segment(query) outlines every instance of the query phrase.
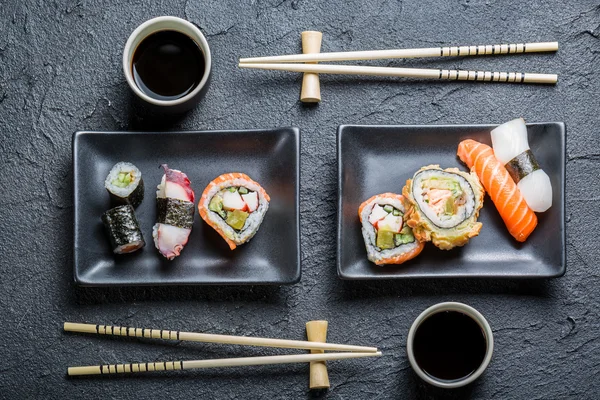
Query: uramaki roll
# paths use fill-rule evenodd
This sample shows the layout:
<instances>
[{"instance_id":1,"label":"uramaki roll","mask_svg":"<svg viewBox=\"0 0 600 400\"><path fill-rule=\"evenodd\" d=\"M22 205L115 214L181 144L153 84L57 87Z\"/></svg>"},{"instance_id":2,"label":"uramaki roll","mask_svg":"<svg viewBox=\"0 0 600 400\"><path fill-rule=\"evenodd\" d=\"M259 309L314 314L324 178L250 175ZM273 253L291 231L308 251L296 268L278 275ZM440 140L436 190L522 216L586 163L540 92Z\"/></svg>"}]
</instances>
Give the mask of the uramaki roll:
<instances>
[{"instance_id":1,"label":"uramaki roll","mask_svg":"<svg viewBox=\"0 0 600 400\"><path fill-rule=\"evenodd\" d=\"M372 262L378 265L393 264L401 264L417 256L423 249L424 243L417 241L414 236L411 228L403 223L403 218L405 210L403 203L403 196L391 193L383 193L370 198L360 205L358 212L362 227L362 232L368 258Z\"/></svg>"},{"instance_id":2,"label":"uramaki roll","mask_svg":"<svg viewBox=\"0 0 600 400\"><path fill-rule=\"evenodd\" d=\"M247 175L242 173L226 173L218 177L208 184L203 193L198 205L199 212L204 221L220 234L232 250L250 240L257 232L269 207L270 197L262 187Z\"/></svg>"}]
</instances>

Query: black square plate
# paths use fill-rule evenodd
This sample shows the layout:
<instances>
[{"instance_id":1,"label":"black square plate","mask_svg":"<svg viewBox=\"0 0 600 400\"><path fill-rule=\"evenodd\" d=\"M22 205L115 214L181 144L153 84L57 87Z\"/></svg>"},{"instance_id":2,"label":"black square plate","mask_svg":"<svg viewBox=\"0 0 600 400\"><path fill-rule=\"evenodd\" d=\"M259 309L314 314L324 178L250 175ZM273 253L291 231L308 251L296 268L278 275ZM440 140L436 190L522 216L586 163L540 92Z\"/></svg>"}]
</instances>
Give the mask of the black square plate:
<instances>
[{"instance_id":1,"label":"black square plate","mask_svg":"<svg viewBox=\"0 0 600 400\"><path fill-rule=\"evenodd\" d=\"M73 139L74 193L74 274L76 283L87 286L218 284L292 284L298 282L301 276L299 241L299 131L296 127L263 130L178 132L76 132ZM243 172L262 185L271 197L270 207L256 236L232 252L223 239L201 219L196 209L193 229L188 242L181 255L171 262L163 258L154 247L152 231L156 216L156 188L164 172L160 166L164 163L187 174L196 195L196 204L207 184L224 172ZM146 243L143 249L132 254L113 255L100 217L110 206L109 197L104 187L104 181L111 167L119 161L129 161L141 170L145 186L144 200L136 212Z\"/></svg>"},{"instance_id":2,"label":"black square plate","mask_svg":"<svg viewBox=\"0 0 600 400\"><path fill-rule=\"evenodd\" d=\"M538 226L525 243L519 243L511 237L490 198L486 196L479 220L484 224L480 235L461 248L445 252L428 243L420 255L406 263L398 266L378 266L368 261L359 223L358 208L361 203L373 195L385 192L401 193L406 181L422 166L439 163L442 168L455 167L468 170L455 155L459 142L469 138L491 145L490 131L497 125L401 126L340 126L338 130L338 244L337 267L341 279L380 279L474 277L489 278L542 278L557 277L565 274L565 127L563 123L536 123L528 125L530 147L542 167L550 177L553 189L553 206L547 211L538 215Z\"/></svg>"}]
</instances>

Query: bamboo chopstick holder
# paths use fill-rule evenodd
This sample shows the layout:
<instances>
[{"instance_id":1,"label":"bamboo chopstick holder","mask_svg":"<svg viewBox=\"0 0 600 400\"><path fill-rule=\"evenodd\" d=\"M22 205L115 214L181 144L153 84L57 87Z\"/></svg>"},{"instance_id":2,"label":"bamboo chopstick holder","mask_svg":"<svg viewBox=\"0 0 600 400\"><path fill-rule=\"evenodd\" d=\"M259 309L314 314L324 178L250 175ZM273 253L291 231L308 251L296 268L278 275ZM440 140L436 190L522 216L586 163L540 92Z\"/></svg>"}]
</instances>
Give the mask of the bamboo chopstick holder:
<instances>
[{"instance_id":1,"label":"bamboo chopstick holder","mask_svg":"<svg viewBox=\"0 0 600 400\"><path fill-rule=\"evenodd\" d=\"M325 389L330 387L327 369L327 367L324 361L314 361L310 363L310 368L309 389ZM310 321L306 323L307 337L309 341L320 342L326 342L328 323L327 321ZM311 353L316 354L323 353L323 350L311 350Z\"/></svg>"},{"instance_id":2,"label":"bamboo chopstick holder","mask_svg":"<svg viewBox=\"0 0 600 400\"><path fill-rule=\"evenodd\" d=\"M502 72L430 69L384 67L343 65L320 64L316 65L310 64L284 64L275 63L269 64L247 63L240 63L238 67L243 68L269 70L275 70L291 72L306 72L332 74L355 75L383 76L413 78L446 80L477 81L511 83L528 83L555 84L559 78L556 74L523 73L517 72Z\"/></svg>"},{"instance_id":3,"label":"bamboo chopstick holder","mask_svg":"<svg viewBox=\"0 0 600 400\"><path fill-rule=\"evenodd\" d=\"M339 360L381 356L382 352L362 353L355 353L302 354L237 358L184 361L175 361L140 363L116 364L89 366L68 367L68 376L90 375L113 374L160 371L182 370L208 368L263 365L297 363L331 360Z\"/></svg>"},{"instance_id":4,"label":"bamboo chopstick holder","mask_svg":"<svg viewBox=\"0 0 600 400\"><path fill-rule=\"evenodd\" d=\"M310 73L304 73L303 77L300 100L305 103L317 103L321 101L319 77L318 74ZM301 33L302 47L303 53L319 53L320 51L322 39L322 33L317 31L305 31Z\"/></svg>"},{"instance_id":5,"label":"bamboo chopstick holder","mask_svg":"<svg viewBox=\"0 0 600 400\"><path fill-rule=\"evenodd\" d=\"M557 51L559 47L558 42L543 42L539 43L502 44L488 45L442 47L407 49L375 50L361 51L337 52L314 54L298 54L278 56L243 58L240 59L240 63L288 63L313 62L387 59L400 58L418 58L433 57L466 56L509 54L544 52L550 52Z\"/></svg>"},{"instance_id":6,"label":"bamboo chopstick holder","mask_svg":"<svg viewBox=\"0 0 600 400\"><path fill-rule=\"evenodd\" d=\"M377 352L377 348L372 347L313 342L305 341L238 336L200 333L155 329L99 325L65 322L64 327L64 331L96 334L122 336L138 337L211 343L229 344L298 349L311 350L320 350L373 353Z\"/></svg>"}]
</instances>

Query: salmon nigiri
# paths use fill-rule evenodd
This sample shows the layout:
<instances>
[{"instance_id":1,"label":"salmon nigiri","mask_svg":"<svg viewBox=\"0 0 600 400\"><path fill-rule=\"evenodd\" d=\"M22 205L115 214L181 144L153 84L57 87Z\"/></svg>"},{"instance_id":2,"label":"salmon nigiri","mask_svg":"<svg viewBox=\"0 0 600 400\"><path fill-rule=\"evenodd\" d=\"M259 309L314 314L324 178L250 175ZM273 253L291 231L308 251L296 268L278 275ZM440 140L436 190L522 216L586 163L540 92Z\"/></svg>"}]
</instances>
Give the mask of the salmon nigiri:
<instances>
[{"instance_id":1,"label":"salmon nigiri","mask_svg":"<svg viewBox=\"0 0 600 400\"><path fill-rule=\"evenodd\" d=\"M476 174L495 205L511 235L519 242L524 242L537 226L537 218L535 214L528 206L519 190L502 163L497 160L491 147L471 139L467 139L459 143L457 154L462 161Z\"/></svg>"}]
</instances>

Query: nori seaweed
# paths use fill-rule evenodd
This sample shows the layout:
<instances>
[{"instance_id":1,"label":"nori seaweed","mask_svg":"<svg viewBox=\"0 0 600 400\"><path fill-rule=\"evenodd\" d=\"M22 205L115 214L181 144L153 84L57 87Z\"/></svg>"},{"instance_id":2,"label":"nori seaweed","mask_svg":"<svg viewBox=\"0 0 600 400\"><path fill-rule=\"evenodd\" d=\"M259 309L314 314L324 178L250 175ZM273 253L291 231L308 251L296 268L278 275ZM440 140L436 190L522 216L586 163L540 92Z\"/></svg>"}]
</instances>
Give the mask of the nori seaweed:
<instances>
[{"instance_id":1,"label":"nori seaweed","mask_svg":"<svg viewBox=\"0 0 600 400\"><path fill-rule=\"evenodd\" d=\"M143 178L140 178L139 182L136 188L126 197L121 197L113 193L107 189L113 204L124 205L128 204L136 208L142 203L144 196L144 185Z\"/></svg>"},{"instance_id":2,"label":"nori seaweed","mask_svg":"<svg viewBox=\"0 0 600 400\"><path fill-rule=\"evenodd\" d=\"M526 150L526 151L518 155L508 162L505 166L510 175L516 184L526 176L540 168L531 150Z\"/></svg>"},{"instance_id":3,"label":"nori seaweed","mask_svg":"<svg viewBox=\"0 0 600 400\"><path fill-rule=\"evenodd\" d=\"M191 229L193 224L194 212L195 208L194 203L177 199L169 198L157 198L157 222L182 228Z\"/></svg>"},{"instance_id":4,"label":"nori seaweed","mask_svg":"<svg viewBox=\"0 0 600 400\"><path fill-rule=\"evenodd\" d=\"M113 252L117 247L140 241L143 243L140 248L144 246L145 242L133 209L132 205L125 205L121 206L118 206L107 211L102 215L102 219L110 240Z\"/></svg>"}]
</instances>

